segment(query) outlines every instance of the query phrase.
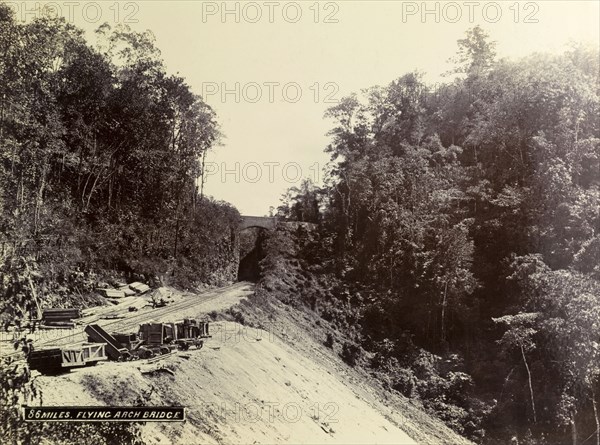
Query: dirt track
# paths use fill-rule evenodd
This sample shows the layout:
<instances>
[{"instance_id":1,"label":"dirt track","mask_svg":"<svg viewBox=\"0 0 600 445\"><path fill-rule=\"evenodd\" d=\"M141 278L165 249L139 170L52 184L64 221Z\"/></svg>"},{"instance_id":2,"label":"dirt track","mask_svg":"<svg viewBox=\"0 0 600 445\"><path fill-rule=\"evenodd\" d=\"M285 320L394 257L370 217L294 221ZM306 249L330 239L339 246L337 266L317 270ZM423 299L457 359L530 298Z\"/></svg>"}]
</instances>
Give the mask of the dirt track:
<instances>
[{"instance_id":1,"label":"dirt track","mask_svg":"<svg viewBox=\"0 0 600 445\"><path fill-rule=\"evenodd\" d=\"M199 317L213 310L221 310L234 305L247 295L252 293L252 283L240 282L231 285L197 294L174 292L175 301L164 307L151 309L149 297L133 297L126 299L121 303L113 306L103 306L89 309L84 311L84 317L78 320L78 326L74 329L40 330L26 336L34 341L34 347L41 348L57 345L63 345L87 341L87 336L83 330L86 325L93 323L99 324L110 332L121 332L136 331L140 324L152 321L174 321L188 317ZM0 354L21 354L12 352L12 337L6 334L0 346ZM132 312L128 310L129 306L137 307L138 311ZM116 319L106 318L104 317L124 317Z\"/></svg>"}]
</instances>

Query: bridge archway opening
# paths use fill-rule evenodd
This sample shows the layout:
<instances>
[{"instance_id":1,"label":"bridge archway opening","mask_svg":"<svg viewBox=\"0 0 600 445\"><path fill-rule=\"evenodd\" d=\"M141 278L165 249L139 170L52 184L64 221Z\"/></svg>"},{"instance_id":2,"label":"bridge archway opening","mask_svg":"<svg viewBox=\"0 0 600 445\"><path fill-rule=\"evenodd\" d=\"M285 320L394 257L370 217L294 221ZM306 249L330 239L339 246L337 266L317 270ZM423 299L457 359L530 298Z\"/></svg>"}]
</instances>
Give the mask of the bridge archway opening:
<instances>
[{"instance_id":1,"label":"bridge archway opening","mask_svg":"<svg viewBox=\"0 0 600 445\"><path fill-rule=\"evenodd\" d=\"M239 234L240 242L240 259L238 269L238 281L246 281L257 282L260 277L260 261L266 256L263 247L264 241L267 235L267 229L255 226L251 226L241 230Z\"/></svg>"}]
</instances>

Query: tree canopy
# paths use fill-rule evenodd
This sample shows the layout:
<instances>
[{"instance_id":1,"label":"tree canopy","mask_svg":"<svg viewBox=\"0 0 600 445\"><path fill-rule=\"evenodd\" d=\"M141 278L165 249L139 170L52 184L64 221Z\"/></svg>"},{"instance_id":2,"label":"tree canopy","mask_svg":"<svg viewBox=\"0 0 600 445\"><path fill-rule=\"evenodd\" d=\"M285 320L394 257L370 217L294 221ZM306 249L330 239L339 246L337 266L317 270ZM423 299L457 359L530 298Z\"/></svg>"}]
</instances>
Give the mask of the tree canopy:
<instances>
[{"instance_id":1,"label":"tree canopy","mask_svg":"<svg viewBox=\"0 0 600 445\"><path fill-rule=\"evenodd\" d=\"M407 331L418 346L446 358L459 353L473 381L475 398L455 400L456 411L438 404L440 393L420 393L441 416L460 418L459 425L473 425L462 432L483 441L484 428L488 443L505 443L513 437L535 443L579 443L592 434L600 445L598 398L600 387L598 361L600 293L598 287L600 215L600 145L598 71L598 48L575 45L558 55L535 54L519 60L495 59L495 45L481 27L474 27L459 41L453 80L437 88L427 85L420 73L407 73L384 87L373 87L345 98L325 113L333 121L328 148L332 161L326 185L320 190L301 193L297 205L310 196L319 196L322 248L336 275L371 296L355 304L362 315L360 325L363 347L403 363Z\"/></svg>"}]
</instances>

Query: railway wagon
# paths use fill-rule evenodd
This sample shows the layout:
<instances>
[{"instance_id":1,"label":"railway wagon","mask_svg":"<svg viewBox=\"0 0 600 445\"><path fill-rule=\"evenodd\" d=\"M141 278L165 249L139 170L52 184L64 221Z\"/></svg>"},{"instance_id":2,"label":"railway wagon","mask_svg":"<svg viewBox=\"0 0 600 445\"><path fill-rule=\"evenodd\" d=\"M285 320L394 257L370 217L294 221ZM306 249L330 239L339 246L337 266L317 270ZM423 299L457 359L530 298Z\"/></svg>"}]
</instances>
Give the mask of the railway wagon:
<instances>
[{"instance_id":1,"label":"railway wagon","mask_svg":"<svg viewBox=\"0 0 600 445\"><path fill-rule=\"evenodd\" d=\"M88 339L92 342L103 342L106 346L106 350L111 360L121 361L132 357L127 348L123 347L112 335L106 332L103 328L96 324L91 324L85 327L84 332L88 335Z\"/></svg>"},{"instance_id":2,"label":"railway wagon","mask_svg":"<svg viewBox=\"0 0 600 445\"><path fill-rule=\"evenodd\" d=\"M45 373L57 373L63 371L67 371L74 367L93 366L99 361L107 360L104 343L78 343L69 345L30 351L27 358L30 368Z\"/></svg>"},{"instance_id":3,"label":"railway wagon","mask_svg":"<svg viewBox=\"0 0 600 445\"><path fill-rule=\"evenodd\" d=\"M187 350L193 345L200 350L203 346L203 339L209 337L209 323L191 319L184 319L183 321L175 323L153 322L140 324L138 332L119 333L115 332L109 333L98 325L94 324L89 325L84 329L90 341L102 342L106 343L106 352L111 360L122 361L140 358L145 359L162 354L166 354L176 349Z\"/></svg>"},{"instance_id":4,"label":"railway wagon","mask_svg":"<svg viewBox=\"0 0 600 445\"><path fill-rule=\"evenodd\" d=\"M187 350L190 346L194 346L199 349L203 347L203 338L209 338L209 322L203 322L193 319L185 319L181 322L175 323L175 343L183 350Z\"/></svg>"},{"instance_id":5,"label":"railway wagon","mask_svg":"<svg viewBox=\"0 0 600 445\"><path fill-rule=\"evenodd\" d=\"M176 347L176 327L174 323L146 323L141 325L140 326L138 336L145 347L150 349L157 353L165 354L166 353L171 352L171 349Z\"/></svg>"}]
</instances>

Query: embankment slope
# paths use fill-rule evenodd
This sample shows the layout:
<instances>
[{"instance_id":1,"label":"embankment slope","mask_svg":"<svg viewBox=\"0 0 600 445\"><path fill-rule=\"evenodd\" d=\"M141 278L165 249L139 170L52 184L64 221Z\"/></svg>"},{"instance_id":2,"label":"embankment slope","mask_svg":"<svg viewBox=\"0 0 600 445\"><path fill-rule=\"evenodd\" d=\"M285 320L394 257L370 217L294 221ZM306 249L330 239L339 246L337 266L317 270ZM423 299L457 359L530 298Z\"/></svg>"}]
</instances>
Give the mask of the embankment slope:
<instances>
[{"instance_id":1,"label":"embankment slope","mask_svg":"<svg viewBox=\"0 0 600 445\"><path fill-rule=\"evenodd\" d=\"M142 426L144 442L153 444L252 443L325 444L329 443L358 444L469 443L400 398L389 397L367 376L347 366L339 358L310 335L312 327L300 317L289 316L292 309L273 301L275 313L267 314L264 307L255 309L253 324L263 328L253 328L229 321L220 321L212 324L213 338L208 340L203 349L177 353L151 365L142 361L125 363L105 363L59 376L44 376L37 378L43 393L44 405L183 405L188 407L186 423L148 423ZM247 302L241 306L247 317L254 307Z\"/></svg>"}]
</instances>

